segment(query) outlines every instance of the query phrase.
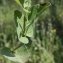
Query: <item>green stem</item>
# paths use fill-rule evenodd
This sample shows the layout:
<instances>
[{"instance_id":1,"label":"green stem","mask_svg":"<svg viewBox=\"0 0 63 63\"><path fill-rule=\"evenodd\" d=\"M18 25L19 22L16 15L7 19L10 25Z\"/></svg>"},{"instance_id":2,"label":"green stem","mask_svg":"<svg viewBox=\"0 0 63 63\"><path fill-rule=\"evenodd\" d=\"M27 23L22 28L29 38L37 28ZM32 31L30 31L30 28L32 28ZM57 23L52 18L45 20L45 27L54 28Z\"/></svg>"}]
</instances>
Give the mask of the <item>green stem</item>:
<instances>
[{"instance_id":1,"label":"green stem","mask_svg":"<svg viewBox=\"0 0 63 63\"><path fill-rule=\"evenodd\" d=\"M23 28L23 35L25 35L25 28L26 24L24 19Z\"/></svg>"}]
</instances>

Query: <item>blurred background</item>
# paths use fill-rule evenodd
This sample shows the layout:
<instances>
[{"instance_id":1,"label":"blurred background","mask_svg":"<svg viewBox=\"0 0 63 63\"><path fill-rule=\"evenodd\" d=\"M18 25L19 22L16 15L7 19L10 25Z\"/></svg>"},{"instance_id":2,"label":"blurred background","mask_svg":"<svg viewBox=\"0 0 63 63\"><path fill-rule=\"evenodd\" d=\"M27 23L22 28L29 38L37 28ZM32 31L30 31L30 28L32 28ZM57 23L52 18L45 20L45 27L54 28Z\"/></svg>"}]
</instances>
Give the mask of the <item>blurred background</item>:
<instances>
[{"instance_id":1,"label":"blurred background","mask_svg":"<svg viewBox=\"0 0 63 63\"><path fill-rule=\"evenodd\" d=\"M38 19L35 24L35 32L34 30L35 36L34 34L37 44L32 44L31 48L34 49L30 52L32 52L31 56L32 56L27 63L63 63L63 0L32 0L32 5L39 3L41 3L50 2L51 4L51 6L44 12L42 14ZM18 41L16 31L16 27L14 17L14 10L18 9L19 11L20 7L14 0L0 0L0 48L4 46L9 46L10 48L14 47L15 42L16 42ZM18 63L16 62L12 62L8 60L0 55L0 63ZM13 45L10 45L11 44Z\"/></svg>"}]
</instances>

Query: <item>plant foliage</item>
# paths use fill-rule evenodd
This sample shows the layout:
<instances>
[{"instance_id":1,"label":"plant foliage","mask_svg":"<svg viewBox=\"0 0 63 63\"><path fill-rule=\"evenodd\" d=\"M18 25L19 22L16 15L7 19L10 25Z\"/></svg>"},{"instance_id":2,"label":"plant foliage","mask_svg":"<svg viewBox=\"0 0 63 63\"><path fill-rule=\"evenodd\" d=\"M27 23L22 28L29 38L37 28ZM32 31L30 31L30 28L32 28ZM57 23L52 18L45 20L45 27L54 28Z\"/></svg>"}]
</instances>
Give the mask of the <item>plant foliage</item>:
<instances>
[{"instance_id":1,"label":"plant foliage","mask_svg":"<svg viewBox=\"0 0 63 63\"><path fill-rule=\"evenodd\" d=\"M19 4L21 8L20 12L19 10L15 10L14 13L15 22L17 31L17 35L19 40L19 42L23 43L23 45L19 47L15 50L11 50L11 49L7 47L3 47L0 51L0 52L2 55L10 60L22 63L25 63L28 59L30 57L29 52L27 48L24 44L28 44L29 43L29 39L26 37L33 37L33 30L34 20L42 14L44 10L45 11L50 5L50 3L49 2L44 4L37 4L33 6L31 6L31 0L14 0ZM18 44L18 46L19 46L19 45Z\"/></svg>"}]
</instances>

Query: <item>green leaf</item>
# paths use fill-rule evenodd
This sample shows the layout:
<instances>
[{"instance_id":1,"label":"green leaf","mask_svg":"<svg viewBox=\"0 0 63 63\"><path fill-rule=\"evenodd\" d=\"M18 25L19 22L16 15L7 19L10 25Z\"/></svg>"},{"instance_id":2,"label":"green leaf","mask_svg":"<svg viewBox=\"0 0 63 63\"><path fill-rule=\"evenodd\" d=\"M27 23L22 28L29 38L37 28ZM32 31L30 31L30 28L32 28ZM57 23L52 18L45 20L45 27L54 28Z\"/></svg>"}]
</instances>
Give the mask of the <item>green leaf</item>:
<instances>
[{"instance_id":1,"label":"green leaf","mask_svg":"<svg viewBox=\"0 0 63 63\"><path fill-rule=\"evenodd\" d=\"M23 32L23 28L24 20L24 15L22 14L21 18L17 18L18 28L19 26L22 30Z\"/></svg>"},{"instance_id":2,"label":"green leaf","mask_svg":"<svg viewBox=\"0 0 63 63\"><path fill-rule=\"evenodd\" d=\"M23 6L24 2L24 0L14 0L21 6Z\"/></svg>"},{"instance_id":3,"label":"green leaf","mask_svg":"<svg viewBox=\"0 0 63 63\"><path fill-rule=\"evenodd\" d=\"M24 8L28 8L31 7L31 0L25 0L24 3Z\"/></svg>"},{"instance_id":4,"label":"green leaf","mask_svg":"<svg viewBox=\"0 0 63 63\"><path fill-rule=\"evenodd\" d=\"M28 44L29 42L27 37L21 37L20 36L19 41L25 44Z\"/></svg>"},{"instance_id":5,"label":"green leaf","mask_svg":"<svg viewBox=\"0 0 63 63\"><path fill-rule=\"evenodd\" d=\"M5 47L1 49L0 53L3 55L5 55L11 57L15 57L15 55L11 53L13 52L9 49L11 48Z\"/></svg>"},{"instance_id":6,"label":"green leaf","mask_svg":"<svg viewBox=\"0 0 63 63\"><path fill-rule=\"evenodd\" d=\"M47 9L50 5L50 3L47 3L43 4L37 4L33 6L30 10L31 10L31 13L28 15L26 11L26 9L20 12L21 11L15 10L14 15L15 13L15 20L17 27L17 33L19 41L26 44L28 43L28 39L26 37L22 37L23 35L31 37L33 36L33 25L30 24L33 24L35 18L36 18L41 15L42 12L46 10L44 9ZM25 0L26 3L29 3L27 2L29 1ZM24 23L25 21L25 25ZM24 11L24 12L23 13L23 11ZM21 12L22 12L22 13L21 14ZM26 17L26 18L25 19L25 17ZM27 27L27 25L28 25L28 26Z\"/></svg>"},{"instance_id":7,"label":"green leaf","mask_svg":"<svg viewBox=\"0 0 63 63\"><path fill-rule=\"evenodd\" d=\"M40 6L38 10L37 17L39 16L51 5L49 1L48 3L40 4Z\"/></svg>"},{"instance_id":8,"label":"green leaf","mask_svg":"<svg viewBox=\"0 0 63 63\"><path fill-rule=\"evenodd\" d=\"M15 20L17 27L17 33L19 41L26 44L28 43L28 39L26 37L22 37L22 35L24 35L23 31L24 33L23 29L24 31L23 27L24 23L24 16L20 11L16 10L15 11L14 15L15 13Z\"/></svg>"},{"instance_id":9,"label":"green leaf","mask_svg":"<svg viewBox=\"0 0 63 63\"><path fill-rule=\"evenodd\" d=\"M25 0L14 0L20 5L21 9L20 7L21 11L21 14L22 12L27 20L27 14L31 13L30 12L30 11L27 10L29 9L24 8L25 4L24 6L25 2L28 2L28 4L30 4L30 2L29 2ZM28 5L28 6L29 6L29 5Z\"/></svg>"},{"instance_id":10,"label":"green leaf","mask_svg":"<svg viewBox=\"0 0 63 63\"><path fill-rule=\"evenodd\" d=\"M18 38L22 35L23 31L23 26L24 20L24 16L19 10L15 10L14 15L15 15L14 18L15 16L15 21L17 28L17 32Z\"/></svg>"},{"instance_id":11,"label":"green leaf","mask_svg":"<svg viewBox=\"0 0 63 63\"><path fill-rule=\"evenodd\" d=\"M17 32L18 38L19 40L19 36L20 38L22 34L22 30L18 22Z\"/></svg>"},{"instance_id":12,"label":"green leaf","mask_svg":"<svg viewBox=\"0 0 63 63\"><path fill-rule=\"evenodd\" d=\"M32 7L31 8L30 10L31 12L28 17L29 21L33 21L33 20L41 15L50 5L49 1L48 3L42 4L37 4Z\"/></svg>"},{"instance_id":13,"label":"green leaf","mask_svg":"<svg viewBox=\"0 0 63 63\"><path fill-rule=\"evenodd\" d=\"M30 24L26 29L26 36L33 37L33 24Z\"/></svg>"},{"instance_id":14,"label":"green leaf","mask_svg":"<svg viewBox=\"0 0 63 63\"><path fill-rule=\"evenodd\" d=\"M20 6L24 8L31 7L31 0L15 0Z\"/></svg>"},{"instance_id":15,"label":"green leaf","mask_svg":"<svg viewBox=\"0 0 63 63\"><path fill-rule=\"evenodd\" d=\"M19 10L15 10L14 13L14 17L17 28L18 26L17 18L19 18L20 19L22 15L22 14Z\"/></svg>"},{"instance_id":16,"label":"green leaf","mask_svg":"<svg viewBox=\"0 0 63 63\"><path fill-rule=\"evenodd\" d=\"M27 61L30 56L30 55L29 51L28 51L26 46L24 45L22 46L16 50L16 55L19 55L23 62Z\"/></svg>"},{"instance_id":17,"label":"green leaf","mask_svg":"<svg viewBox=\"0 0 63 63\"><path fill-rule=\"evenodd\" d=\"M31 10L30 8L31 12L28 17L29 22L30 21L33 21L36 17L39 7L39 4L34 5L32 8L31 6Z\"/></svg>"},{"instance_id":18,"label":"green leaf","mask_svg":"<svg viewBox=\"0 0 63 63\"><path fill-rule=\"evenodd\" d=\"M6 55L5 53L3 54L4 56L5 57L12 61L22 63L24 63L29 59L30 55L25 45L22 46L15 51L13 52L15 52L14 55L15 56ZM6 49L8 48L4 49L3 48L4 52L8 53L8 51ZM1 49L1 51L2 51L2 50ZM5 52L5 50L6 50L6 51ZM11 53L11 52L10 51L10 53Z\"/></svg>"}]
</instances>

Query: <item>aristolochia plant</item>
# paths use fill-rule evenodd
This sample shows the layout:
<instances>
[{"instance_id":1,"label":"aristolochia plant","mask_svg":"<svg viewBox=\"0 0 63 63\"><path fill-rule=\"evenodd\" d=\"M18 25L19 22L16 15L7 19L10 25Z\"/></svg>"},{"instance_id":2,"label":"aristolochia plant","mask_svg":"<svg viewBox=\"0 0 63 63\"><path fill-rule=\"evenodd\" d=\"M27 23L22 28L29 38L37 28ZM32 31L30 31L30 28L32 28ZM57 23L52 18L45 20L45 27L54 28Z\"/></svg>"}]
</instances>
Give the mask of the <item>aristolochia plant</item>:
<instances>
[{"instance_id":1,"label":"aristolochia plant","mask_svg":"<svg viewBox=\"0 0 63 63\"><path fill-rule=\"evenodd\" d=\"M21 46L19 45L17 49L11 50L11 49L7 47L3 47L0 51L2 55L11 60L14 61L22 63L25 63L26 61L29 57L30 56L26 46L24 45L29 43L29 41L27 37L33 37L33 24L35 19L40 16L43 12L44 11L50 6L50 5L49 1L48 3L41 4L37 4L33 6L31 6L31 0L14 0L19 4L21 8L20 12L19 10L15 10L14 13L15 20L17 32L17 37L18 35L19 42L23 43L25 44ZM20 46L20 47L19 48L19 46ZM16 53L13 53L14 52Z\"/></svg>"}]
</instances>

